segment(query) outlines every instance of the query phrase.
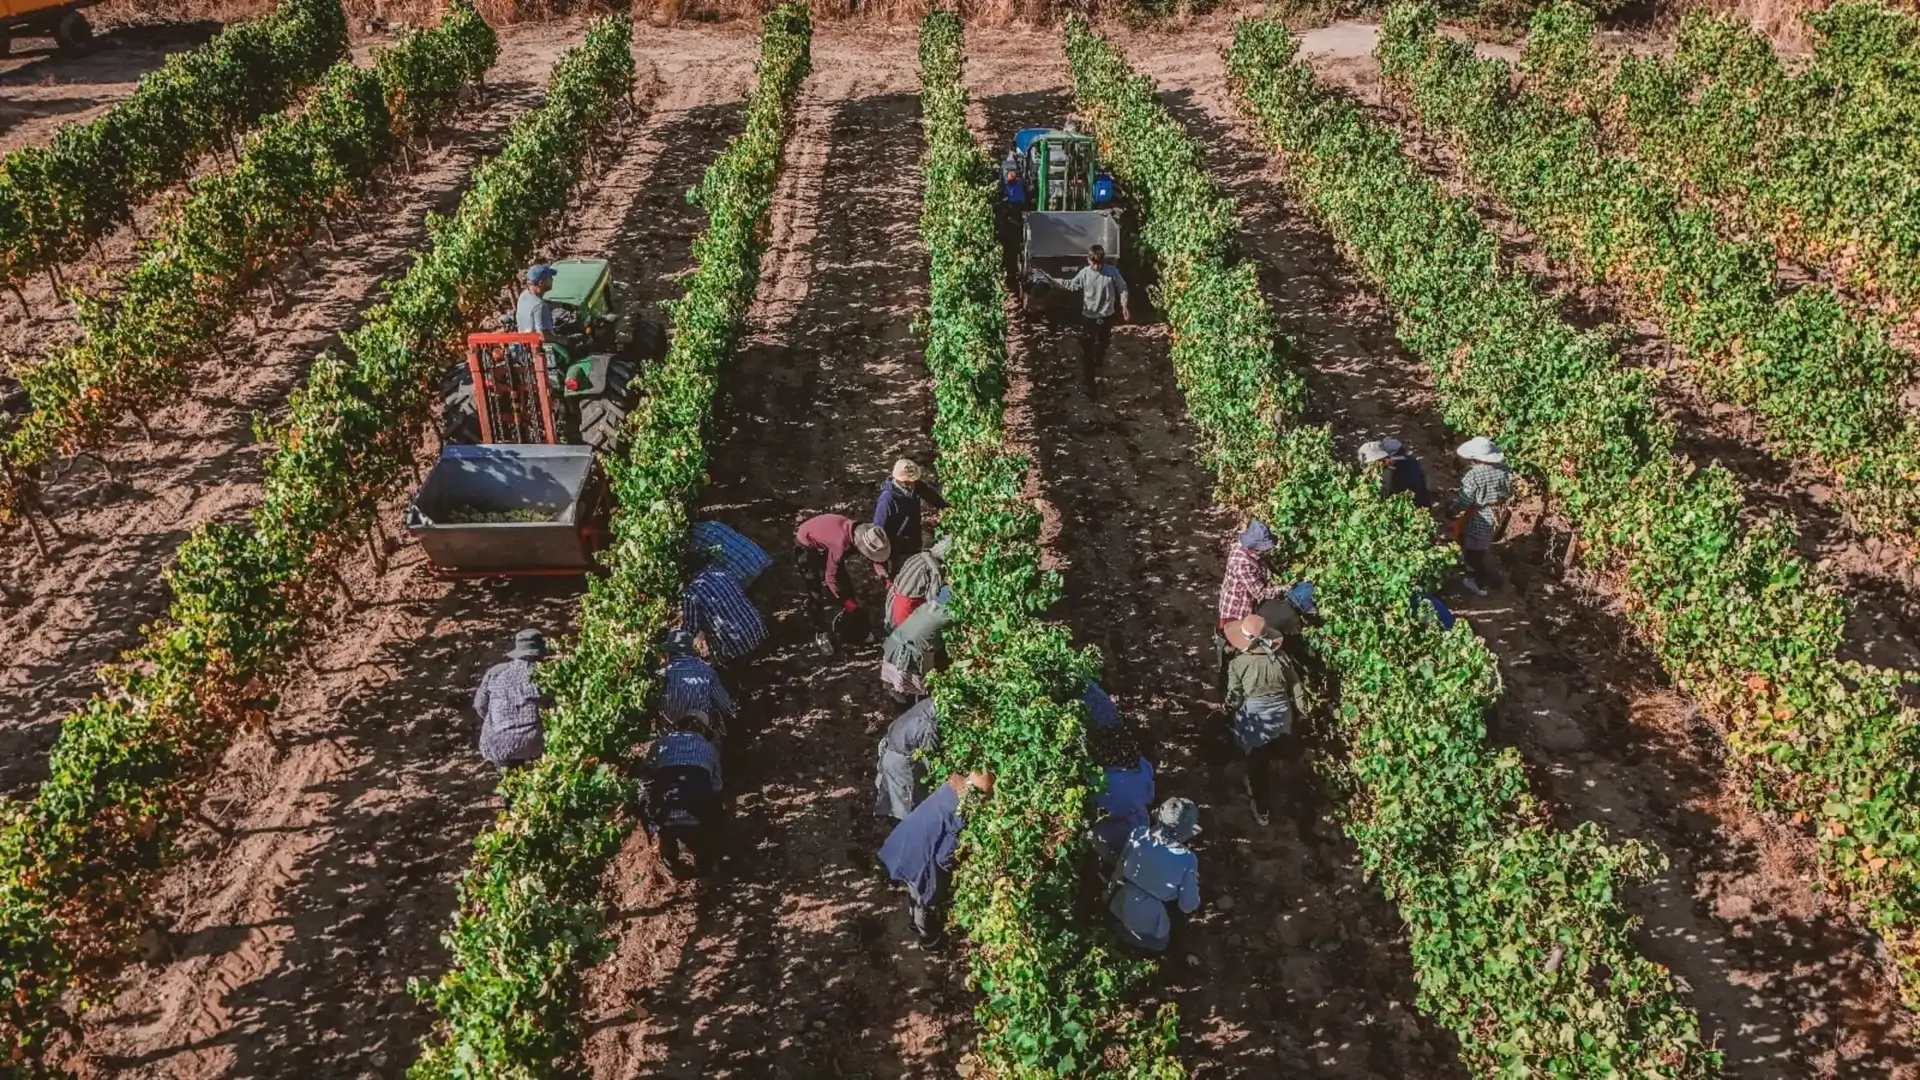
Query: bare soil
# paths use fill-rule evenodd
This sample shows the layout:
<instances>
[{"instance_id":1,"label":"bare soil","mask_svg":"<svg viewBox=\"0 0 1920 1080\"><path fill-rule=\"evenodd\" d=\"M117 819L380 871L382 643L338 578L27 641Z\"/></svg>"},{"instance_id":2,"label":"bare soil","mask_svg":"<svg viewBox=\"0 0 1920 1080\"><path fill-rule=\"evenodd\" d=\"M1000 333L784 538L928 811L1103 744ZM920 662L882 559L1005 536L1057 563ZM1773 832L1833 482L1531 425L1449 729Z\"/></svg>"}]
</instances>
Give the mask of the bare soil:
<instances>
[{"instance_id":1,"label":"bare soil","mask_svg":"<svg viewBox=\"0 0 1920 1080\"><path fill-rule=\"evenodd\" d=\"M246 735L233 747L204 805L218 826L190 829L181 862L160 884L158 903L172 954L128 973L114 1002L88 1016L85 1051L71 1063L84 1075L191 1077L218 1075L283 1077L296 1068L331 1076L401 1076L431 1020L403 988L409 975L432 975L445 964L438 937L452 917L454 880L470 855L472 841L499 805L491 769L479 760L469 699L482 671L501 658L514 631L528 625L565 633L577 610L578 582L455 585L430 576L417 546L392 542L384 568L369 557L344 570L352 600L343 599L295 667L271 737ZM738 130L739 101L751 79L754 40L737 33L678 33L670 50L642 31L635 52L657 66L668 87L642 122L630 131L549 250L555 255L620 253L624 272L647 272L627 300L637 315L671 286L663 278L685 266L699 221L680 197ZM538 27L512 38L502 57L520 57L526 80L506 93L515 110L538 105L540 77L582 28L576 23ZM396 495L384 518L391 538L405 499Z\"/></svg>"},{"instance_id":2,"label":"bare soil","mask_svg":"<svg viewBox=\"0 0 1920 1080\"><path fill-rule=\"evenodd\" d=\"M1543 517L1537 502L1522 508L1497 560L1506 580L1484 600L1454 589L1447 597L1498 655L1507 692L1494 718L1494 737L1520 748L1533 773L1534 787L1567 823L1595 820L1616 840L1639 839L1670 859L1669 871L1629 894L1629 908L1644 921L1641 948L1681 977L1708 1033L1727 1053L1729 1075L1759 1077L1915 1076L1911 1015L1901 1008L1875 942L1814 887L1813 847L1799 829L1753 810L1719 757L1724 750L1711 726L1666 681L1655 660L1640 648L1603 583L1561 573L1565 524ZM1261 265L1267 295L1310 378L1310 418L1331 424L1341 448L1393 433L1422 455L1437 494L1451 490L1459 471L1449 449L1470 434L1446 429L1428 371L1395 341L1392 316L1340 256L1329 236L1287 196L1283 168L1242 120L1227 90L1216 42L1147 43L1139 39L1131 58L1158 71L1165 103L1216 150L1215 174L1240 201L1241 236ZM1350 80L1363 61L1334 61Z\"/></svg>"},{"instance_id":3,"label":"bare soil","mask_svg":"<svg viewBox=\"0 0 1920 1080\"><path fill-rule=\"evenodd\" d=\"M780 188L749 341L725 368L705 513L740 528L776 557L756 596L776 630L768 658L733 676L749 710L727 761L734 816L725 859L707 881L671 880L637 835L608 874L617 950L589 979L587 1060L596 1076L941 1076L959 1068L972 1028L961 958L909 947L903 902L873 859L883 831L870 812L874 746L890 716L871 647L815 658L787 539L799 517L830 510L863 517L890 462L902 454L932 464L930 390L911 323L924 306L926 263L917 236L920 138L914 29L861 29L822 26ZM231 751L156 905L169 931L108 1005L91 1014L72 1064L83 1076L402 1076L430 1022L403 983L440 970L455 878L497 802L466 701L519 626L564 634L575 615L578 584L449 584L428 575L417 547L397 536L394 497L381 551L345 568L347 590L291 673L272 735L246 734ZM1451 1037L1418 1015L1400 920L1363 876L1306 761L1288 767L1286 807L1262 830L1242 807L1235 773L1207 750L1215 726L1207 638L1224 550L1238 524L1213 506L1168 363L1166 329L1143 302L1141 323L1121 330L1097 401L1078 383L1076 342L1050 322L1022 320L1015 329L1014 437L1031 452L1048 556L1069 585L1059 616L1107 656L1106 685L1153 737L1161 791L1202 802L1204 905L1154 992L1177 1003L1198 1076L1459 1077ZM1869 944L1814 893L1806 839L1751 811L1729 785L1716 738L1641 654L1600 586L1559 576L1555 524L1533 515L1501 553L1509 583L1491 598L1458 603L1500 656L1509 691L1495 734L1521 748L1560 815L1654 845L1673 869L1628 898L1647 923L1642 946L1681 975L1738 1076L1915 1076L1909 1025ZM93 688L92 666L133 643L165 599L157 571L194 524L239 519L258 492L249 414L278 408L310 356L353 320L422 240L423 210L446 206L582 25L576 21L511 30L484 103L463 112L452 142L290 276L263 328L236 327L229 364L111 453L117 484L83 462L54 488L68 547L40 562L21 536L0 563L17 601L0 619L8 659L0 789L19 793L42 773L59 715ZM1313 382L1313 408L1347 446L1393 431L1424 453L1438 489L1455 477L1429 379L1394 342L1391 319L1283 190L1279 169L1237 121L1219 72L1220 29L1131 39L1134 62L1168 88L1167 104L1219 148L1218 173L1242 198L1243 233ZM755 53L751 27L657 29L641 25L635 53L658 67L663 90L548 252L612 256L628 313L656 317L705 220L682 196L738 129ZM977 122L997 151L1017 127L1064 118L1071 104L1055 32L1012 30L969 34Z\"/></svg>"},{"instance_id":4,"label":"bare soil","mask_svg":"<svg viewBox=\"0 0 1920 1080\"><path fill-rule=\"evenodd\" d=\"M290 260L275 286L277 306L261 292L252 318L243 317L195 368L193 385L182 399L150 416L151 440L126 419L101 463L91 455L69 461L44 495L63 537L48 558L39 555L23 528L14 525L0 547L0 583L7 595L0 609L0 636L7 655L0 686L15 702L0 730L0 792L14 793L43 777L58 718L95 690L95 668L140 642L140 628L161 614L169 597L159 573L194 527L207 522L238 522L257 500L262 446L253 441L253 417L278 414L314 356L336 343L383 294L380 284L403 273L426 238L425 214L453 210L473 168L497 148L512 118L535 102L553 61L579 32L578 25L551 24L510 33L484 95L460 110L452 130L435 138L436 151L369 197L359 219L335 225L333 242L316 243ZM72 333L70 311L50 307L31 326L11 319L3 330L6 346L25 350L39 337ZM119 266L132 260L133 237L120 234L107 244ZM37 282L29 294L51 303L51 289ZM105 275L113 266L92 263L78 272Z\"/></svg>"}]
</instances>

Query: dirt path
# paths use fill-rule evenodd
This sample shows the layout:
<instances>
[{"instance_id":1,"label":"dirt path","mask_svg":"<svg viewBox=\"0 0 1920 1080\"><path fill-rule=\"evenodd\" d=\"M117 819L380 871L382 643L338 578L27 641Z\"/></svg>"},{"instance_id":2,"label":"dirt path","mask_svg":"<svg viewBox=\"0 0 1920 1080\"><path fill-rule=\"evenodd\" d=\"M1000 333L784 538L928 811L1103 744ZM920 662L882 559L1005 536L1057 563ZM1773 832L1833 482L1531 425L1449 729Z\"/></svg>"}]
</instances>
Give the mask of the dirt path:
<instances>
[{"instance_id":1,"label":"dirt path","mask_svg":"<svg viewBox=\"0 0 1920 1080\"><path fill-rule=\"evenodd\" d=\"M579 583L451 584L430 577L416 545L398 548L383 573L368 560L347 570L356 603L342 604L287 679L288 693L272 739L248 737L234 748L205 805L230 835L199 828L187 839L187 858L162 884L158 907L171 920L177 959L129 973L115 1002L89 1018L87 1075L284 1077L297 1068L329 1075L402 1076L431 1020L404 990L409 975L432 975L444 962L438 938L452 916L454 880L471 853L471 842L498 806L492 772L477 756L469 698L481 672L500 658L513 631L528 624L564 634L577 612ZM666 88L648 118L610 154L611 169L580 200L552 254L616 254L635 279L622 300L636 313L672 289L662 278L685 266L697 222L680 196L739 128L738 101L751 77L753 38L734 32L680 33L669 42L642 32L635 52L658 66ZM395 499L385 521L398 521L403 500Z\"/></svg>"},{"instance_id":2,"label":"dirt path","mask_svg":"<svg viewBox=\"0 0 1920 1080\"><path fill-rule=\"evenodd\" d=\"M1569 822L1596 820L1614 837L1640 839L1668 856L1670 870L1629 897L1630 908L1645 920L1642 949L1686 981L1706 1031L1726 1050L1730 1077L1916 1076L1910 1016L1900 1009L1869 939L1807 886L1814 879L1811 847L1801 834L1755 813L1721 766L1718 736L1670 686L1604 595L1559 576L1554 523L1540 523L1538 505L1522 511L1500 557L1508 581L1493 596L1477 600L1455 589L1448 597L1499 655L1507 694L1494 718L1494 737L1517 746L1532 767L1534 788ZM1341 447L1395 433L1424 457L1436 493L1450 490L1458 472L1449 449L1465 436L1445 429L1427 370L1395 342L1391 314L1371 296L1314 222L1299 212L1284 191L1279 166L1239 122L1214 50L1197 41L1172 49L1137 41L1131 57L1159 69L1164 101L1197 135L1216 147L1215 173L1240 201L1241 235L1262 266L1266 292L1310 373L1310 416L1332 424Z\"/></svg>"},{"instance_id":3,"label":"dirt path","mask_svg":"<svg viewBox=\"0 0 1920 1080\"><path fill-rule=\"evenodd\" d=\"M550 66L581 31L578 22L511 29L482 102L459 112L451 137L409 176L370 197L362 219L336 229L337 244L314 244L278 283L279 308L259 296L258 328L242 318L222 343L228 361L206 359L189 394L151 417L151 442L129 421L122 424L121 441L107 452L119 484L110 484L97 464L82 458L46 492L67 543L49 559L41 559L17 525L0 539L0 579L14 595L0 611L0 646L7 653L0 688L16 704L0 727L0 793L16 793L45 776L45 759L62 715L96 688L95 668L139 642L139 628L162 613L168 597L159 573L194 527L206 521L239 521L257 499L262 447L252 436L254 414L276 415L312 359L383 296L379 283L402 274L424 240L427 211L451 212L476 164L496 150L512 118L538 102Z\"/></svg>"},{"instance_id":4,"label":"dirt path","mask_svg":"<svg viewBox=\"0 0 1920 1080\"><path fill-rule=\"evenodd\" d=\"M797 519L825 510L865 517L888 464L903 453L929 463L930 388L909 327L924 303L925 264L916 242L920 145L916 43L913 31L845 32L826 27L815 34L814 65L789 146L749 341L725 370L706 513L742 530L777 558L756 592L776 634L770 657L734 679L749 692L747 735L729 750L727 782L736 799L726 858L708 882L672 883L639 838L624 851L611 878L622 920L618 954L596 974L588 1010L594 1076L942 1075L952 1073L968 1021L957 967L907 946L904 908L873 855L883 834L871 814L872 757L881 724L890 719L871 646L823 662L810 653L799 581L786 556Z\"/></svg>"},{"instance_id":5,"label":"dirt path","mask_svg":"<svg viewBox=\"0 0 1920 1080\"><path fill-rule=\"evenodd\" d=\"M1398 917L1360 874L1354 849L1341 836L1314 776L1304 762L1286 771L1287 802L1267 829L1256 825L1206 736L1215 732L1209 636L1226 547L1239 524L1212 503L1212 479L1192 456L1193 437L1167 356L1168 330L1145 301L1145 272L1128 262L1138 324L1119 330L1097 401L1089 399L1079 380L1077 340L1053 322L1030 318L1017 325L1015 347L1016 433L1037 447L1037 474L1047 522L1042 541L1066 578L1062 616L1079 640L1098 645L1105 656L1105 683L1124 713L1143 725L1154 743L1158 796L1185 795L1201 803L1203 908L1166 964L1164 989L1181 1008L1183 1056L1198 1076L1460 1077L1451 1038L1413 1013L1414 985ZM992 146L1009 145L1017 128L1065 118L1072 105L1058 48L1029 77L1045 88L1014 95L980 95Z\"/></svg>"}]
</instances>

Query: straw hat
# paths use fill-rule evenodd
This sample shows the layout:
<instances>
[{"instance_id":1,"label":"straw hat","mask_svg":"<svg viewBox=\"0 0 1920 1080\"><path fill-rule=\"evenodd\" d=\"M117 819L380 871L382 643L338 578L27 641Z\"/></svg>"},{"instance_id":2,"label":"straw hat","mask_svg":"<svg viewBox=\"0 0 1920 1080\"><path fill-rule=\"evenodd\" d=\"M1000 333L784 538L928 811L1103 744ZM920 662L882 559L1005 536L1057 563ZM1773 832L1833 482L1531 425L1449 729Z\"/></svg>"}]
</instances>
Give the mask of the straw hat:
<instances>
[{"instance_id":1,"label":"straw hat","mask_svg":"<svg viewBox=\"0 0 1920 1080\"><path fill-rule=\"evenodd\" d=\"M1493 441L1485 437L1476 437L1460 445L1456 451L1457 455L1464 459L1492 463L1500 463L1504 461L1504 454Z\"/></svg>"},{"instance_id":2,"label":"straw hat","mask_svg":"<svg viewBox=\"0 0 1920 1080\"><path fill-rule=\"evenodd\" d=\"M871 561L878 563L887 562L890 556L890 540L886 533L879 527L870 523L861 523L856 525L853 531L853 540L856 550Z\"/></svg>"},{"instance_id":3,"label":"straw hat","mask_svg":"<svg viewBox=\"0 0 1920 1080\"><path fill-rule=\"evenodd\" d=\"M922 470L918 464L907 458L900 458L894 464L892 470L892 478L902 483L911 483L916 482L921 478Z\"/></svg>"},{"instance_id":4,"label":"straw hat","mask_svg":"<svg viewBox=\"0 0 1920 1080\"><path fill-rule=\"evenodd\" d=\"M1224 635L1230 646L1241 653L1250 649L1254 640L1262 637L1267 625L1265 619L1258 615L1248 615L1243 619L1224 628Z\"/></svg>"}]
</instances>

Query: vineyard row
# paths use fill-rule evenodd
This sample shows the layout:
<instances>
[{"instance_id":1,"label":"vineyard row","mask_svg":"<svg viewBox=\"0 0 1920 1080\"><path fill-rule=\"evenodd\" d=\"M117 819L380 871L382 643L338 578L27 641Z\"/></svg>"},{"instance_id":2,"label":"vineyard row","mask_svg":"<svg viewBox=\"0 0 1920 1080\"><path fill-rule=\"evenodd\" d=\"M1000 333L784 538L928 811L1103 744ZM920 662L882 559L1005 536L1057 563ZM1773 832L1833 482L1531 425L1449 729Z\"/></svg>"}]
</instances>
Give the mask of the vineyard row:
<instances>
[{"instance_id":1,"label":"vineyard row","mask_svg":"<svg viewBox=\"0 0 1920 1080\"><path fill-rule=\"evenodd\" d=\"M994 775L993 796L966 808L965 853L956 877L955 919L968 931L972 983L980 989L978 1051L994 1077L1121 1076L1152 1080L1185 1075L1173 1054L1176 1020L1171 1004L1147 1018L1127 1006L1151 966L1116 953L1103 926L1080 913L1080 856L1101 776L1087 749L1084 691L1099 669L1097 654L1073 646L1066 628L1041 619L1062 594L1058 573L1040 569L1040 514L1023 496L1030 462L1006 447L1007 303L1002 247L995 233L993 167L968 130L961 19L951 12L935 12L923 24L920 45L924 152L921 230L931 260L925 353L935 399L934 435L946 500L940 528L954 540L946 563L954 592L945 644L952 662L932 685L943 740L936 776L988 767Z\"/></svg>"},{"instance_id":2,"label":"vineyard row","mask_svg":"<svg viewBox=\"0 0 1920 1080\"><path fill-rule=\"evenodd\" d=\"M407 475L428 413L429 394L453 359L466 326L484 312L561 212L590 150L631 97L634 75L628 22L608 18L555 66L544 104L514 122L501 153L477 170L454 218L431 219L432 245L345 340L347 356L323 355L290 401L288 418L270 431L262 498L246 526L202 525L183 545L165 577L173 599L143 645L102 673L108 687L63 721L47 780L30 803L9 803L0 836L0 1034L14 1059L34 1059L55 1027L71 1023L60 1003L70 990L90 1005L127 960L138 935L148 887L169 857L181 818L195 805L205 778L234 736L269 713L274 699L262 691L280 675L309 617L325 604L331 571L346 551L356 548L384 498Z\"/></svg>"},{"instance_id":3,"label":"vineyard row","mask_svg":"<svg viewBox=\"0 0 1920 1080\"><path fill-rule=\"evenodd\" d=\"M539 678L556 703L543 713L545 755L502 779L510 807L477 841L475 857L459 883L459 911L446 941L454 962L439 979L415 979L410 986L441 1018L410 1078L532 1078L552 1075L551 1064L577 1054L581 1033L578 1015L584 972L609 953L601 878L634 824L636 748L651 736L645 707L655 684L657 645L677 608L690 518L707 479L708 431L720 369L743 333L766 243L772 200L802 81L810 70L811 18L804 3L789 2L763 17L758 75L747 106L745 127L689 196L708 212L708 225L692 246L695 266L683 295L668 305L671 343L667 356L645 372L646 397L625 422L622 453L607 464L618 508L601 558L608 574L594 579L582 604L578 634L564 655L541 667ZM629 24L619 20L617 52L627 58Z\"/></svg>"},{"instance_id":4,"label":"vineyard row","mask_svg":"<svg viewBox=\"0 0 1920 1080\"><path fill-rule=\"evenodd\" d=\"M48 147L17 149L0 161L0 279L15 290L28 276L45 271L58 283L57 267L82 255L90 244L132 220L132 205L183 180L202 156L216 149L232 150L235 138L263 116L283 108L347 52L347 19L340 0L284 0L268 16L228 27L201 48L170 57L160 69L143 77L134 93L93 121L62 125Z\"/></svg>"},{"instance_id":5,"label":"vineyard row","mask_svg":"<svg viewBox=\"0 0 1920 1080\"><path fill-rule=\"evenodd\" d=\"M1463 627L1442 632L1413 600L1437 588L1452 553L1433 543L1431 521L1405 498L1382 498L1375 483L1336 461L1328 428L1303 426L1304 380L1277 360L1273 325L1252 264L1233 259L1234 208L1206 173L1207 154L1155 99L1150 80L1132 73L1117 50L1076 19L1068 29L1075 98L1140 209L1138 240L1160 272L1157 300L1174 328L1173 367L1223 502L1272 524L1283 542L1277 557L1314 583L1325 625L1309 637L1339 688L1336 720L1347 755L1336 767L1353 792L1345 829L1409 927L1420 1007L1459 1036L1466 1065L1480 1075L1712 1076L1719 1056L1701 1045L1699 1025L1665 969L1638 955L1620 895L1627 883L1652 873L1658 860L1637 843L1610 845L1592 823L1561 831L1531 794L1517 754L1489 746L1483 719L1499 694L1497 662L1483 641ZM1242 87L1285 78L1291 40L1275 23L1243 27L1230 63Z\"/></svg>"},{"instance_id":6,"label":"vineyard row","mask_svg":"<svg viewBox=\"0 0 1920 1080\"><path fill-rule=\"evenodd\" d=\"M327 71L300 108L272 116L246 139L235 167L194 180L185 203L171 212L144 249L142 260L109 293L78 298L81 338L16 371L31 397L31 409L0 447L0 519L35 499L39 474L57 455L101 447L124 412L142 414L185 391L192 362L205 357L259 284L269 288L279 259L362 202L378 165L390 159L408 136L420 137L451 114L464 88L477 82L499 55L498 38L467 0L454 0L438 28L407 32L392 46L378 52L370 70L344 58Z\"/></svg>"},{"instance_id":7,"label":"vineyard row","mask_svg":"<svg viewBox=\"0 0 1920 1080\"><path fill-rule=\"evenodd\" d=\"M1590 117L1561 110L1524 87L1513 87L1506 62L1476 57L1471 45L1440 35L1432 3L1400 3L1389 10L1377 51L1386 81L1405 95L1424 127L1459 148L1472 174L1520 219L1589 277L1618 285L1656 316L1677 349L1683 373L1707 395L1755 410L1770 448L1838 478L1849 512L1861 529L1913 545L1920 518L1920 423L1899 404L1910 366L1876 320L1851 310L1832 289L1816 285L1789 289L1779 281L1770 245L1721 239L1710 210L1685 208L1678 190L1629 158L1608 152L1602 132ZM1591 13L1564 1L1539 11L1527 51L1534 64L1565 35L1591 34Z\"/></svg>"},{"instance_id":8,"label":"vineyard row","mask_svg":"<svg viewBox=\"0 0 1920 1080\"><path fill-rule=\"evenodd\" d=\"M1229 68L1252 115L1286 157L1290 184L1399 313L1399 337L1432 370L1449 426L1493 435L1573 526L1576 555L1617 589L1628 616L1672 678L1720 723L1737 764L1764 803L1794 810L1814 820L1828 877L1862 904L1901 968L1906 998L1920 1002L1920 954L1913 937L1920 900L1920 783L1914 715L1896 697L1906 676L1838 659L1847 607L1830 576L1799 559L1790 526L1774 517L1745 529L1739 485L1720 467L1697 468L1674 453L1674 428L1658 413L1648 373L1624 368L1603 336L1568 327L1523 276L1502 265L1499 241L1464 199L1449 197L1406 156L1397 138L1347 100L1318 89L1304 66L1290 61L1298 42L1262 22L1242 28Z\"/></svg>"}]
</instances>

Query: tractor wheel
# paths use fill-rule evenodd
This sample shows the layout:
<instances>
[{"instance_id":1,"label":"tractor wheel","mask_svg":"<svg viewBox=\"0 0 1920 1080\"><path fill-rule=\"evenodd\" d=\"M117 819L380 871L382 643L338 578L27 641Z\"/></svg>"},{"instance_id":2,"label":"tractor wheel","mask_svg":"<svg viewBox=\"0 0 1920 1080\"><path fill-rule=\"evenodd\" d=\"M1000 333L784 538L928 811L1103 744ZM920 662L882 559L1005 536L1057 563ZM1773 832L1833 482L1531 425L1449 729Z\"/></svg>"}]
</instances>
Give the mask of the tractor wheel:
<instances>
[{"instance_id":1,"label":"tractor wheel","mask_svg":"<svg viewBox=\"0 0 1920 1080\"><path fill-rule=\"evenodd\" d=\"M93 28L88 19L80 11L69 11L64 15L56 26L54 35L60 50L71 52L82 52L91 47L94 41Z\"/></svg>"},{"instance_id":2,"label":"tractor wheel","mask_svg":"<svg viewBox=\"0 0 1920 1080\"><path fill-rule=\"evenodd\" d=\"M669 348L667 333L663 325L649 320L640 320L633 326L632 339L628 352L639 363L655 362L665 358Z\"/></svg>"},{"instance_id":3,"label":"tractor wheel","mask_svg":"<svg viewBox=\"0 0 1920 1080\"><path fill-rule=\"evenodd\" d=\"M637 366L625 355L610 360L606 375L606 384L603 394L580 403L579 414L581 441L604 454L611 455L617 451L622 436L625 419L635 401Z\"/></svg>"},{"instance_id":4,"label":"tractor wheel","mask_svg":"<svg viewBox=\"0 0 1920 1080\"><path fill-rule=\"evenodd\" d=\"M471 370L463 363L453 367L444 380L442 390L441 431L443 444L479 444L482 438Z\"/></svg>"}]
</instances>

